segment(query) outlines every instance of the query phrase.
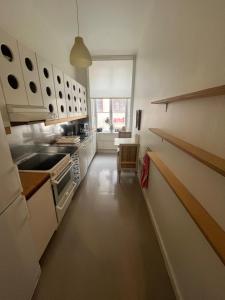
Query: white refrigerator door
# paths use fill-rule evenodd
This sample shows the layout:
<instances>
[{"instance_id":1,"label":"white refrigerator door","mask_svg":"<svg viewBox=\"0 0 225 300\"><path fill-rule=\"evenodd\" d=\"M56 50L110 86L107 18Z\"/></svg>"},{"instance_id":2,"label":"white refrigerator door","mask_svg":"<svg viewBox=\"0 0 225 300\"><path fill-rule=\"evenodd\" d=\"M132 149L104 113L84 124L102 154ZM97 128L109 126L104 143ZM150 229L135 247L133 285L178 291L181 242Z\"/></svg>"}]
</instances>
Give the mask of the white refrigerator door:
<instances>
[{"instance_id":1,"label":"white refrigerator door","mask_svg":"<svg viewBox=\"0 0 225 300\"><path fill-rule=\"evenodd\" d=\"M17 168L15 164L13 163L8 143L4 128L2 118L0 113L0 186L1 184L0 193L0 215L21 193L22 189Z\"/></svg>"},{"instance_id":2,"label":"white refrigerator door","mask_svg":"<svg viewBox=\"0 0 225 300\"><path fill-rule=\"evenodd\" d=\"M40 267L36 256L28 220L29 216L25 198L20 195L0 216L0 244L1 242L0 250L0 299L15 300L29 300L32 296L40 275Z\"/></svg>"}]
</instances>

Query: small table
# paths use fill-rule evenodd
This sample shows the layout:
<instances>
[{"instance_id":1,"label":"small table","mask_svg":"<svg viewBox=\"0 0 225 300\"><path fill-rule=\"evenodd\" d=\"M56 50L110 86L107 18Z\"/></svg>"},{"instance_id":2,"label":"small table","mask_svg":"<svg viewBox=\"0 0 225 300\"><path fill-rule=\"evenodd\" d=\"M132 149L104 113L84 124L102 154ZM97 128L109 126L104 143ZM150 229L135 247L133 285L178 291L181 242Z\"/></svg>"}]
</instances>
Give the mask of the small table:
<instances>
[{"instance_id":1,"label":"small table","mask_svg":"<svg viewBox=\"0 0 225 300\"><path fill-rule=\"evenodd\" d=\"M115 138L114 141L114 145L117 146L118 146L122 144L134 144L136 143L135 138Z\"/></svg>"}]
</instances>

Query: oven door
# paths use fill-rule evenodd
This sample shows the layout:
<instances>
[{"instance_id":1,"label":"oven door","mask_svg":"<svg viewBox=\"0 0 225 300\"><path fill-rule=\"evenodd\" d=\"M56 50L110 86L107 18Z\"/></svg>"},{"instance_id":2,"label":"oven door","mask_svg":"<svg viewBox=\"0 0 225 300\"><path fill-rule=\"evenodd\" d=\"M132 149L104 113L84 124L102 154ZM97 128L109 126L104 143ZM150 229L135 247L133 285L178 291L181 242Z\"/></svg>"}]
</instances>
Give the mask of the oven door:
<instances>
[{"instance_id":1,"label":"oven door","mask_svg":"<svg viewBox=\"0 0 225 300\"><path fill-rule=\"evenodd\" d=\"M73 165L71 164L69 164L59 176L54 179L51 180L54 194L55 201L55 205L57 205L64 196L67 191L70 187L73 180L72 173L72 169Z\"/></svg>"}]
</instances>

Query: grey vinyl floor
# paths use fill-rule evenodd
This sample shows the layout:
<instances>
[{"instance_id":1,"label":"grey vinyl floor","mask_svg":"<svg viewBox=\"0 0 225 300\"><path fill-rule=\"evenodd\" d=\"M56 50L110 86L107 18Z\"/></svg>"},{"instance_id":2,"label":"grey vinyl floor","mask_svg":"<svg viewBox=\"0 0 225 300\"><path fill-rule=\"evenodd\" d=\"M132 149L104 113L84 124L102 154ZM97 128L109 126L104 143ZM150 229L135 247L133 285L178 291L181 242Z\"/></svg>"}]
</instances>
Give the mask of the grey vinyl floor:
<instances>
[{"instance_id":1,"label":"grey vinyl floor","mask_svg":"<svg viewBox=\"0 0 225 300\"><path fill-rule=\"evenodd\" d=\"M117 183L116 155L106 154L97 154L90 166L86 177L78 189L70 206L59 228L53 236L41 260L42 275L32 300L139 300L176 299L168 276L144 199L136 177L132 174L122 174L121 183Z\"/></svg>"}]
</instances>

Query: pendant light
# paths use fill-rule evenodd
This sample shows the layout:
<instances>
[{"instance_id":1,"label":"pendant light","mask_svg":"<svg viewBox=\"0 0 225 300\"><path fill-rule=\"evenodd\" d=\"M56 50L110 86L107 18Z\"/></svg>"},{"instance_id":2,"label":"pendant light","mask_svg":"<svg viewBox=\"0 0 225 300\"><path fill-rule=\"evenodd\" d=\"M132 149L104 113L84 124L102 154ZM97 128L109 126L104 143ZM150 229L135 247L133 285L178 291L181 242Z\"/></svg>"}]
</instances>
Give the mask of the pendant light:
<instances>
[{"instance_id":1,"label":"pendant light","mask_svg":"<svg viewBox=\"0 0 225 300\"><path fill-rule=\"evenodd\" d=\"M79 68L85 68L89 67L92 63L92 59L90 54L89 51L85 45L83 41L83 38L79 36L79 17L78 4L77 0L76 1L77 21L78 32L78 36L75 37L74 45L73 46L70 53L70 61L71 65L72 65Z\"/></svg>"}]
</instances>

